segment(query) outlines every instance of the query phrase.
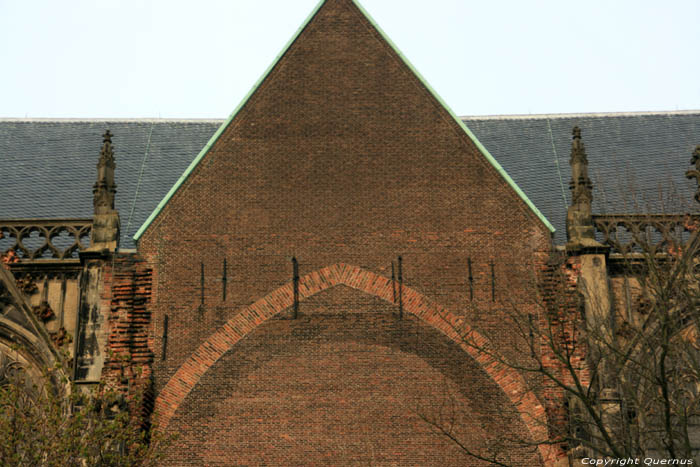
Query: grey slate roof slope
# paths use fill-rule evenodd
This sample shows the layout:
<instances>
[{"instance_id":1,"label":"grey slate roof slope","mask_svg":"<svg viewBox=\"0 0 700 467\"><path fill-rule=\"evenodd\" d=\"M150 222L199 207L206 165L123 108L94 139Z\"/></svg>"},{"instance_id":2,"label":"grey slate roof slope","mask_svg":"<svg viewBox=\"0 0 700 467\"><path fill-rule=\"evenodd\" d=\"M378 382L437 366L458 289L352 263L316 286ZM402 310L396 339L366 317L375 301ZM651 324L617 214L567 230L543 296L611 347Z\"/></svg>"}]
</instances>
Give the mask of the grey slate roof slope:
<instances>
[{"instance_id":1,"label":"grey slate roof slope","mask_svg":"<svg viewBox=\"0 0 700 467\"><path fill-rule=\"evenodd\" d=\"M570 197L568 187L570 175L568 162L572 126L577 125L582 128L590 163L591 177L595 186L594 212L603 213L665 211L679 212L690 208L672 200L666 207L657 202L659 186L668 195L670 186L675 188L678 200L686 202L692 199L693 184L683 178L693 148L700 143L700 111L645 114L597 114L508 117L463 117L464 121L532 201L557 229L556 243L565 242L565 214ZM120 212L122 227L121 248L134 247L132 237L224 120L13 120L0 120L0 218L57 217L92 217L92 191L102 134L108 127L114 135L117 184L117 208Z\"/></svg>"},{"instance_id":2,"label":"grey slate roof slope","mask_svg":"<svg viewBox=\"0 0 700 467\"><path fill-rule=\"evenodd\" d=\"M693 200L695 182L685 178L692 152L700 142L700 111L685 112L597 114L574 114L486 117L461 117L467 125L557 230L555 241L560 244L566 241L565 221L567 207L571 200L569 187L570 175L569 161L573 126L581 127L589 162L589 175L593 183L593 214L696 212L699 206Z\"/></svg>"},{"instance_id":3,"label":"grey slate roof slope","mask_svg":"<svg viewBox=\"0 0 700 467\"><path fill-rule=\"evenodd\" d=\"M92 189L96 176L96 166L104 132L108 127L114 135L112 139L115 151L117 192L116 207L121 215L121 248L134 248L132 237L223 121L218 120L206 121L177 121L155 120L110 121L100 120L79 121L75 120L31 121L6 120L0 122L0 218L57 217L92 217Z\"/></svg>"}]
</instances>

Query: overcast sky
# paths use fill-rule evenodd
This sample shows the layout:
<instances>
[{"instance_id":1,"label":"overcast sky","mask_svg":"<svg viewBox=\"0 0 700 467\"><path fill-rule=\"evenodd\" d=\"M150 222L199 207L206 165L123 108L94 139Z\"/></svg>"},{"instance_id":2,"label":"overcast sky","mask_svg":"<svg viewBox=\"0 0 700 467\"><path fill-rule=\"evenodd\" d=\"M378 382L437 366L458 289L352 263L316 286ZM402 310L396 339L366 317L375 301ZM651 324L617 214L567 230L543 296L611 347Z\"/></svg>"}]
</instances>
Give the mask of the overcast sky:
<instances>
[{"instance_id":1,"label":"overcast sky","mask_svg":"<svg viewBox=\"0 0 700 467\"><path fill-rule=\"evenodd\" d=\"M533 0L361 0L362 4L405 55L458 115L685 110L700 110L700 0ZM318 0L153 0L0 0L0 117L227 118L316 5Z\"/></svg>"}]
</instances>

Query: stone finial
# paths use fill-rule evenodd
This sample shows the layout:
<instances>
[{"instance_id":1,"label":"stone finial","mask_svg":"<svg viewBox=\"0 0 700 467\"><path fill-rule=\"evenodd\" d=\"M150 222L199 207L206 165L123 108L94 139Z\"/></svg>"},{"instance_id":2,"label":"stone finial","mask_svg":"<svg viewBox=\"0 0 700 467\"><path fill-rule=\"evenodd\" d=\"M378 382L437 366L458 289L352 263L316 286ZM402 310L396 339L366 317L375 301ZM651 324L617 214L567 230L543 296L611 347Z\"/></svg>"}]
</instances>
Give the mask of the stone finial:
<instances>
[{"instance_id":1,"label":"stone finial","mask_svg":"<svg viewBox=\"0 0 700 467\"><path fill-rule=\"evenodd\" d=\"M574 126L572 130L573 139L577 139L580 140L581 138L581 130L578 126Z\"/></svg>"},{"instance_id":2,"label":"stone finial","mask_svg":"<svg viewBox=\"0 0 700 467\"><path fill-rule=\"evenodd\" d=\"M688 170L685 175L689 179L695 178L698 185L697 190L694 196L696 201L700 202L700 145L697 145L693 153L691 158L690 163L695 165L695 169Z\"/></svg>"},{"instance_id":3,"label":"stone finial","mask_svg":"<svg viewBox=\"0 0 700 467\"><path fill-rule=\"evenodd\" d=\"M572 191L572 205L586 205L590 211L592 199L592 184L588 174L588 162L584 144L581 138L581 132L580 128L576 126L572 130L573 138L571 150L570 164L572 172L572 178L570 182L570 188Z\"/></svg>"},{"instance_id":4,"label":"stone finial","mask_svg":"<svg viewBox=\"0 0 700 467\"><path fill-rule=\"evenodd\" d=\"M113 136L108 129L103 136L103 144L100 153L100 157L97 166L97 180L93 187L93 196L94 212L97 214L106 213L114 210L114 200L116 192L116 185L114 179L115 166L114 155L111 139Z\"/></svg>"},{"instance_id":5,"label":"stone finial","mask_svg":"<svg viewBox=\"0 0 700 467\"><path fill-rule=\"evenodd\" d=\"M115 209L115 197L116 191L114 149L112 143L112 133L107 129L103 136L103 142L97 167L97 179L93 187L93 199L94 211L90 250L101 250L105 249L113 251L118 245L120 223L118 213Z\"/></svg>"},{"instance_id":6,"label":"stone finial","mask_svg":"<svg viewBox=\"0 0 700 467\"><path fill-rule=\"evenodd\" d=\"M604 246L595 240L595 232L592 217L592 183L588 175L588 162L584 144L581 137L581 129L577 126L572 130L573 139L571 149L570 163L572 176L569 187L572 191L572 203L567 212L567 249L576 251L586 247L593 248L604 248Z\"/></svg>"}]
</instances>

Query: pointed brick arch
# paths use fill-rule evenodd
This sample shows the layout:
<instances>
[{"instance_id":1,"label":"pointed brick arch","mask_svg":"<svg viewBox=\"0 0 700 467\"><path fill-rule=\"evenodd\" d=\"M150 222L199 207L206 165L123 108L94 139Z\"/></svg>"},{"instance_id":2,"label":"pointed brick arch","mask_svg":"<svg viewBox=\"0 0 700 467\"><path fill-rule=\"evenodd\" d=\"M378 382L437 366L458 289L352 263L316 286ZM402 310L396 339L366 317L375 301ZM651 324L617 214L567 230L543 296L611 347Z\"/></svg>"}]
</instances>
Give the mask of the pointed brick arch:
<instances>
[{"instance_id":1,"label":"pointed brick arch","mask_svg":"<svg viewBox=\"0 0 700 467\"><path fill-rule=\"evenodd\" d=\"M155 405L155 412L160 429L165 430L181 404L206 372L239 341L273 316L293 306L293 284L288 283L243 309L207 339L180 367L158 395ZM404 286L402 295L405 313L412 314L456 343L468 354L475 359L489 376L501 389L518 410L522 420L534 439L547 439L546 424L546 415L543 407L517 372L467 344L459 336L469 332L472 340L478 344L486 344L486 339L471 329L463 320L447 310L430 302L426 297L409 287ZM338 285L344 285L377 297L394 304L391 280L367 270L354 266L340 263L313 272L300 278L299 285L299 299L302 301L318 293ZM539 451L546 465L552 465L557 456L553 446L541 445Z\"/></svg>"}]
</instances>

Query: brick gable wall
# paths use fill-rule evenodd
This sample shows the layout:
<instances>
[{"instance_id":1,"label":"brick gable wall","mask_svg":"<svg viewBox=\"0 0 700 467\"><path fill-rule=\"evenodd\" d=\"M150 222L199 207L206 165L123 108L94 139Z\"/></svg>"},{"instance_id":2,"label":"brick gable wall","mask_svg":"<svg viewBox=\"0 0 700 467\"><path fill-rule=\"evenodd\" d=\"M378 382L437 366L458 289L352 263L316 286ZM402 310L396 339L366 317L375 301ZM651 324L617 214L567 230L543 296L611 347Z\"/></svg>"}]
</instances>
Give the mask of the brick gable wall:
<instances>
[{"instance_id":1,"label":"brick gable wall","mask_svg":"<svg viewBox=\"0 0 700 467\"><path fill-rule=\"evenodd\" d=\"M503 340L505 353L514 339L497 315L503 306L531 306L534 276L546 259L550 243L547 229L477 149L474 144L350 0L327 1L140 239L139 250L154 269L153 325L155 390L160 391L194 351L237 312L292 280L290 257L298 257L302 275L343 261L388 278L397 255L403 255L405 283L452 313L468 315L477 308L481 310L479 326ZM168 322L165 360L162 354L166 315ZM471 261L473 280L467 274Z\"/></svg>"}]
</instances>

